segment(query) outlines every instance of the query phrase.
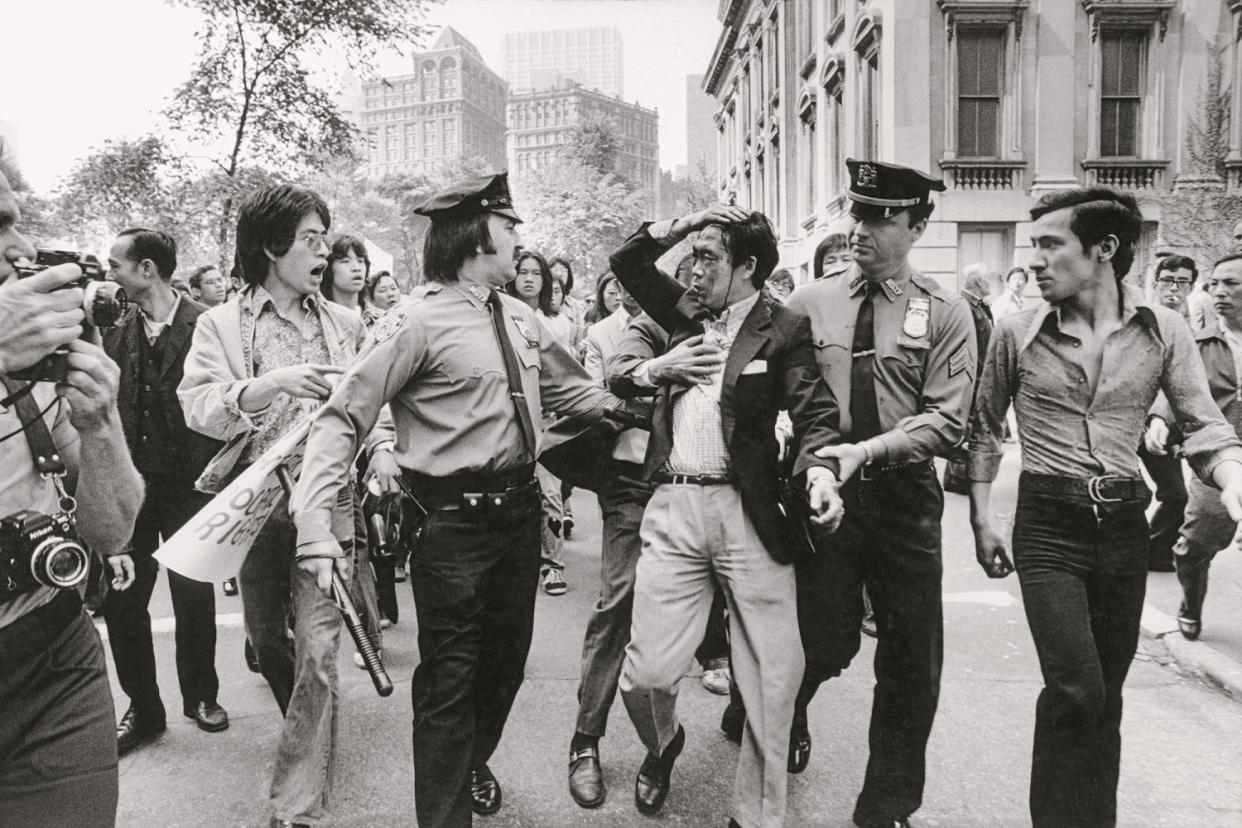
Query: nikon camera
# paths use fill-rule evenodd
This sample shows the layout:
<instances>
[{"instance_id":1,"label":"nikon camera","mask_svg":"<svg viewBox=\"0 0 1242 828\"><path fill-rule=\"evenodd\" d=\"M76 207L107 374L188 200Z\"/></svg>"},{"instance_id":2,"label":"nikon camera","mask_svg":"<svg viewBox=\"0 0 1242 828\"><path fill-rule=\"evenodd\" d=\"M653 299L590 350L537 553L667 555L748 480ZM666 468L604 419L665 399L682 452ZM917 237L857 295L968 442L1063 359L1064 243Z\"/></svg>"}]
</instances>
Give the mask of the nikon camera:
<instances>
[{"instance_id":1,"label":"nikon camera","mask_svg":"<svg viewBox=\"0 0 1242 828\"><path fill-rule=\"evenodd\" d=\"M106 281L103 268L94 256L68 251L38 249L34 266L17 266L18 278L25 278L53 266L69 263L79 264L84 275L73 284L84 291L83 309L85 316L83 339L91 338L91 327L115 327L129 306L124 289L113 282ZM32 382L65 382L68 371L68 349L58 349L28 368L10 373L11 378Z\"/></svg>"},{"instance_id":2,"label":"nikon camera","mask_svg":"<svg viewBox=\"0 0 1242 828\"><path fill-rule=\"evenodd\" d=\"M51 515L22 509L0 520L0 599L42 587L73 588L85 579L89 569L90 556L78 538L71 517L63 512Z\"/></svg>"}]
</instances>

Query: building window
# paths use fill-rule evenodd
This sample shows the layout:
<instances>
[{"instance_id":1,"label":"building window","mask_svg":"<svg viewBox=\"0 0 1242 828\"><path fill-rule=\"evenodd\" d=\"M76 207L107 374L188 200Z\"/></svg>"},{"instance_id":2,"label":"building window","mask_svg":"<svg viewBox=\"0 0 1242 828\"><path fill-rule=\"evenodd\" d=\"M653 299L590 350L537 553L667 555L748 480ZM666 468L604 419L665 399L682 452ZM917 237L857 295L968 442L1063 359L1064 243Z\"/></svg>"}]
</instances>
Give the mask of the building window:
<instances>
[{"instance_id":1,"label":"building window","mask_svg":"<svg viewBox=\"0 0 1242 828\"><path fill-rule=\"evenodd\" d=\"M431 100L435 97L437 81L436 72L436 67L433 61L428 60L423 63L420 81L420 96L423 101Z\"/></svg>"},{"instance_id":2,"label":"building window","mask_svg":"<svg viewBox=\"0 0 1242 828\"><path fill-rule=\"evenodd\" d=\"M452 119L445 119L443 122L443 135L444 155L449 157L457 155L457 128L456 121Z\"/></svg>"},{"instance_id":3,"label":"building window","mask_svg":"<svg viewBox=\"0 0 1242 828\"><path fill-rule=\"evenodd\" d=\"M1142 80L1146 70L1144 66L1147 40L1143 32L1121 30L1101 33L1100 39L1100 157L1138 157L1142 95Z\"/></svg>"},{"instance_id":4,"label":"building window","mask_svg":"<svg viewBox=\"0 0 1242 828\"><path fill-rule=\"evenodd\" d=\"M423 137L424 157L438 157L439 153L437 126L436 121L425 121L423 124Z\"/></svg>"},{"instance_id":5,"label":"building window","mask_svg":"<svg viewBox=\"0 0 1242 828\"><path fill-rule=\"evenodd\" d=\"M881 27L879 13L865 10L859 16L854 28L853 45L857 60L857 136L856 145L861 159L878 159L880 151L879 140L880 132L879 127L881 86L879 67L879 58Z\"/></svg>"},{"instance_id":6,"label":"building window","mask_svg":"<svg viewBox=\"0 0 1242 828\"><path fill-rule=\"evenodd\" d=\"M442 98L454 97L457 96L459 87L459 75L456 63L452 58L445 58L441 63L440 92Z\"/></svg>"},{"instance_id":7,"label":"building window","mask_svg":"<svg viewBox=\"0 0 1242 828\"><path fill-rule=\"evenodd\" d=\"M1004 71L1005 31L1000 29L960 30L957 48L958 88L958 157L981 158L1000 157L1002 94Z\"/></svg>"}]
</instances>

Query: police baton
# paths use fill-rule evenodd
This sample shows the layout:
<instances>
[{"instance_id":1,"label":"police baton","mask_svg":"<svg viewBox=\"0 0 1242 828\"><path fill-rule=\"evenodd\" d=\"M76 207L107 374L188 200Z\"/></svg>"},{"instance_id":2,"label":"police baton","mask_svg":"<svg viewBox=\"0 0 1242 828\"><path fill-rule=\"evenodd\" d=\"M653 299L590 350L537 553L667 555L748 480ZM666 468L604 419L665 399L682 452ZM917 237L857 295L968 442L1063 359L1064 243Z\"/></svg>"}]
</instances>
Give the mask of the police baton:
<instances>
[{"instance_id":1,"label":"police baton","mask_svg":"<svg viewBox=\"0 0 1242 828\"><path fill-rule=\"evenodd\" d=\"M371 678L377 692L382 698L393 694L393 685L376 651L374 644L366 630L341 576L334 564L332 571L332 589L333 599L342 613L343 620ZM292 500L294 482L287 468L283 465L278 465L275 473L287 496Z\"/></svg>"}]
</instances>

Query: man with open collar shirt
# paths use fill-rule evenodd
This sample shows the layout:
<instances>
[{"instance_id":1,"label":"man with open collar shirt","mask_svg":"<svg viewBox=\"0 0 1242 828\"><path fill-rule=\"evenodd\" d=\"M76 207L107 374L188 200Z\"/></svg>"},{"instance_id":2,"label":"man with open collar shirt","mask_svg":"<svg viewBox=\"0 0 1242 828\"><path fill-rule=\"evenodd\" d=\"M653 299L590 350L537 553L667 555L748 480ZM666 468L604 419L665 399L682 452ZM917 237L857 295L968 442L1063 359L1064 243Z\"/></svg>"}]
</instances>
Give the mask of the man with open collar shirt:
<instances>
[{"instance_id":1,"label":"man with open collar shirt","mask_svg":"<svg viewBox=\"0 0 1242 828\"><path fill-rule=\"evenodd\" d=\"M1029 806L1035 828L1114 826L1121 743L1122 688L1137 645L1146 584L1148 530L1144 510L1151 496L1140 472L1135 440L1159 391L1164 391L1173 420L1184 436L1183 452L1198 477L1221 488L1220 500L1233 522L1242 517L1242 445L1214 402L1190 331L1176 311L1145 301L1140 291L1122 282L1134 260L1143 220L1133 195L1097 188L1045 194L1031 211L1034 257L1030 265L1044 302L997 322L980 382L970 442L971 512L978 561L990 578L1004 577L1015 568L1045 684L1037 702ZM989 500L1002 453L1002 432L1011 400L1015 408L1023 463L1013 535L1013 563L991 522Z\"/></svg>"},{"instance_id":2,"label":"man with open collar shirt","mask_svg":"<svg viewBox=\"0 0 1242 828\"><path fill-rule=\"evenodd\" d=\"M812 531L817 554L799 564L799 617L808 666L799 698L790 766L794 771L804 768L811 748L805 710L820 683L843 672L859 649L864 585L873 605L878 638L874 665L876 680L870 727L870 760L852 820L862 828L904 826L921 804L925 780L925 752L938 701L943 652L941 532L943 493L932 461L962 442L967 424L977 363L976 336L968 303L912 268L908 254L925 230L934 206L929 193L945 189L939 180L899 165L849 159L854 267L843 276L806 285L794 292L788 307L810 316L820 370L841 405L843 444L819 453L840 459L845 518L835 535Z\"/></svg>"},{"instance_id":3,"label":"man with open collar shirt","mask_svg":"<svg viewBox=\"0 0 1242 828\"><path fill-rule=\"evenodd\" d=\"M812 451L838 439L836 403L816 370L807 319L761 297L760 290L778 260L775 236L767 217L735 207L716 206L674 221L643 225L610 259L612 271L648 314L670 334L667 350L633 373L631 384L658 388L644 473L656 486L639 528L643 548L636 567L631 637L619 684L630 717L648 751L635 783L635 805L644 815L659 812L669 791L672 767L686 740L676 714L677 691L704 633L717 582L729 605L733 676L750 711L736 775L732 824L748 828L780 826L785 817L788 737L803 661L800 641L789 633L797 624L793 560L809 552L799 515L788 514L779 496L776 416L788 409L794 429L794 484L806 487L812 519L834 525L840 518L835 461L817 459ZM657 269L655 261L671 246L695 230L694 265L689 290Z\"/></svg>"},{"instance_id":4,"label":"man with open collar shirt","mask_svg":"<svg viewBox=\"0 0 1242 828\"><path fill-rule=\"evenodd\" d=\"M502 807L502 789L488 766L522 680L531 638L540 564L540 504L533 462L548 442L537 428L543 409L596 422L619 401L586 373L525 304L498 289L514 278L519 219L510 198L506 172L465 179L425 199L416 210L431 219L424 255L427 284L422 299L393 308L373 330L374 346L347 372L312 427L294 503L300 567L328 590L333 562L343 554L330 520L335 493L347 480L362 441L388 403L396 432L390 452L424 517L410 563L419 632L420 662L412 678L415 815L422 828L470 826L473 813L490 816Z\"/></svg>"}]
</instances>

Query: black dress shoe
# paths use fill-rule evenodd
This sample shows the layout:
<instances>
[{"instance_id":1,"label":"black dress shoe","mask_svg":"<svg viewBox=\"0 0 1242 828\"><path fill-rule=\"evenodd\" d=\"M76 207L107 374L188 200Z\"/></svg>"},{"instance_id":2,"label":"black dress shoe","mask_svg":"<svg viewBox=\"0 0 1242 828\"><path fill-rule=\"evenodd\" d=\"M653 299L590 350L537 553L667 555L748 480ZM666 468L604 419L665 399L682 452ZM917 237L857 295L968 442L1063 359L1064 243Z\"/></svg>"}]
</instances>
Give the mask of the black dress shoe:
<instances>
[{"instance_id":1,"label":"black dress shoe","mask_svg":"<svg viewBox=\"0 0 1242 828\"><path fill-rule=\"evenodd\" d=\"M788 774L798 774L805 770L809 762L811 752L812 742L809 732L804 729L793 731L791 735L787 767Z\"/></svg>"},{"instance_id":2,"label":"black dress shoe","mask_svg":"<svg viewBox=\"0 0 1242 828\"><path fill-rule=\"evenodd\" d=\"M635 786L635 801L638 811L645 815L653 815L659 812L664 803L670 788L671 772L675 761L684 747L685 741L684 727L679 726L678 732L659 757L649 753L637 774Z\"/></svg>"},{"instance_id":3,"label":"black dress shoe","mask_svg":"<svg viewBox=\"0 0 1242 828\"><path fill-rule=\"evenodd\" d=\"M582 808L595 808L603 804L606 794L597 744L570 752L568 776L570 793L575 802Z\"/></svg>"},{"instance_id":4,"label":"black dress shoe","mask_svg":"<svg viewBox=\"0 0 1242 828\"><path fill-rule=\"evenodd\" d=\"M502 791L499 783L486 764L485 765L471 771L470 793L471 797L471 807L474 813L484 817L494 814L500 809L502 802Z\"/></svg>"},{"instance_id":5,"label":"black dress shoe","mask_svg":"<svg viewBox=\"0 0 1242 828\"><path fill-rule=\"evenodd\" d=\"M1194 641L1198 639L1201 633L1201 620L1192 618L1185 616L1179 616L1177 620L1179 630L1182 636L1188 640Z\"/></svg>"},{"instance_id":6,"label":"black dress shoe","mask_svg":"<svg viewBox=\"0 0 1242 828\"><path fill-rule=\"evenodd\" d=\"M118 755L122 756L142 745L155 740L158 735L166 730L166 720L162 710L158 714L141 710L131 705L117 726L117 741Z\"/></svg>"},{"instance_id":7,"label":"black dress shoe","mask_svg":"<svg viewBox=\"0 0 1242 828\"><path fill-rule=\"evenodd\" d=\"M740 744L745 723L745 712L743 708L731 701L725 710L722 716L720 727L727 739L733 743Z\"/></svg>"},{"instance_id":8,"label":"black dress shoe","mask_svg":"<svg viewBox=\"0 0 1242 828\"><path fill-rule=\"evenodd\" d=\"M192 707L184 705L183 710L186 717L195 720L199 729L208 732L218 732L229 728L229 720L226 711L214 701L201 701Z\"/></svg>"}]
</instances>

